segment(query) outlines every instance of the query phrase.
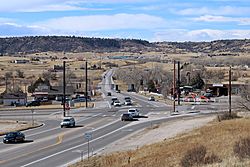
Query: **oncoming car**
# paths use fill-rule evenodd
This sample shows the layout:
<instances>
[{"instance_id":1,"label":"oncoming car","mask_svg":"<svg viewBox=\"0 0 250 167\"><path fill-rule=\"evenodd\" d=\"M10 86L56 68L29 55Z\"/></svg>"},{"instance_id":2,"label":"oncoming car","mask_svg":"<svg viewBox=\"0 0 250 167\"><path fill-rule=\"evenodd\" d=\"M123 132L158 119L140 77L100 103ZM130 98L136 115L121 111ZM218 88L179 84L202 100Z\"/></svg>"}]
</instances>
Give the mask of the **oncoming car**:
<instances>
[{"instance_id":1,"label":"oncoming car","mask_svg":"<svg viewBox=\"0 0 250 167\"><path fill-rule=\"evenodd\" d=\"M138 117L139 115L139 110L135 108L130 108L132 109L128 109L128 113L132 115L132 117Z\"/></svg>"},{"instance_id":2,"label":"oncoming car","mask_svg":"<svg viewBox=\"0 0 250 167\"><path fill-rule=\"evenodd\" d=\"M66 127L74 127L75 125L75 121L73 117L64 117L61 123L61 128Z\"/></svg>"},{"instance_id":3,"label":"oncoming car","mask_svg":"<svg viewBox=\"0 0 250 167\"><path fill-rule=\"evenodd\" d=\"M132 101L130 100L125 100L124 104L128 106L128 105L132 105Z\"/></svg>"},{"instance_id":4,"label":"oncoming car","mask_svg":"<svg viewBox=\"0 0 250 167\"><path fill-rule=\"evenodd\" d=\"M3 139L3 143L11 143L24 142L25 140L25 135L22 133L18 131L19 132L10 132L5 135Z\"/></svg>"},{"instance_id":5,"label":"oncoming car","mask_svg":"<svg viewBox=\"0 0 250 167\"><path fill-rule=\"evenodd\" d=\"M121 104L119 100L115 100L117 101L113 101L115 102L113 103L115 107L117 107L121 106Z\"/></svg>"},{"instance_id":6,"label":"oncoming car","mask_svg":"<svg viewBox=\"0 0 250 167\"><path fill-rule=\"evenodd\" d=\"M128 113L124 113L123 115L122 113L121 120L122 121L132 121L133 120L133 116L132 115Z\"/></svg>"}]
</instances>

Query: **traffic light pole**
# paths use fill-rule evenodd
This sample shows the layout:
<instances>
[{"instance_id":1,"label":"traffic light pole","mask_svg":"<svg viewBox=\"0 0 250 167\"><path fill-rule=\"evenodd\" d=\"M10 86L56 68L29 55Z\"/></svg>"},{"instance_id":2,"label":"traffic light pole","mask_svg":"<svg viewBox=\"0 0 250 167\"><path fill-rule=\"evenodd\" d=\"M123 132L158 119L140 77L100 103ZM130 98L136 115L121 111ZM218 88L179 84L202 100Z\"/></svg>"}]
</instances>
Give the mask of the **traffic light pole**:
<instances>
[{"instance_id":1,"label":"traffic light pole","mask_svg":"<svg viewBox=\"0 0 250 167\"><path fill-rule=\"evenodd\" d=\"M65 118L66 114L65 101L66 101L65 96L66 92L65 94L66 90L66 85L65 72L66 68L65 67L65 61L63 61L63 96L62 100L63 110L63 115Z\"/></svg>"},{"instance_id":2,"label":"traffic light pole","mask_svg":"<svg viewBox=\"0 0 250 167\"><path fill-rule=\"evenodd\" d=\"M180 88L180 81L181 83L180 78L180 61L176 62L178 63L177 69L178 67L177 72L178 70L177 77L177 92L178 90L177 94L178 98L177 96L178 100L178 105L180 105L180 94L181 96Z\"/></svg>"},{"instance_id":3,"label":"traffic light pole","mask_svg":"<svg viewBox=\"0 0 250 167\"><path fill-rule=\"evenodd\" d=\"M229 93L228 91L229 95L229 116L231 116L231 98L232 93L231 89L232 91L231 78L232 72L231 71L231 67L230 65L229 74Z\"/></svg>"},{"instance_id":4,"label":"traffic light pole","mask_svg":"<svg viewBox=\"0 0 250 167\"><path fill-rule=\"evenodd\" d=\"M176 63L174 59L174 65L173 78L173 111L174 113L176 109L175 98L175 94L176 84L175 86L176 82Z\"/></svg>"},{"instance_id":5,"label":"traffic light pole","mask_svg":"<svg viewBox=\"0 0 250 167\"><path fill-rule=\"evenodd\" d=\"M85 69L85 81L86 79L85 84L86 84L85 87L85 95L86 109L88 106L88 100L87 102L88 98L88 81L87 68L87 62L86 60Z\"/></svg>"}]
</instances>

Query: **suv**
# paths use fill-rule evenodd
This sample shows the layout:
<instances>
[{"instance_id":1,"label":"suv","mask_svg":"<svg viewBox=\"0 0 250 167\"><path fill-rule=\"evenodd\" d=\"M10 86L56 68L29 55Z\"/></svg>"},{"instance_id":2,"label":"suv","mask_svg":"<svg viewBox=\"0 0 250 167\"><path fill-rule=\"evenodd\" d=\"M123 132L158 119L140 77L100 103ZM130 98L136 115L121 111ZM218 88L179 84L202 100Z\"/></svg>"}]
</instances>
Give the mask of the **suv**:
<instances>
[{"instance_id":1,"label":"suv","mask_svg":"<svg viewBox=\"0 0 250 167\"><path fill-rule=\"evenodd\" d=\"M34 100L26 103L26 107L33 106L40 106L40 101L38 100Z\"/></svg>"},{"instance_id":2,"label":"suv","mask_svg":"<svg viewBox=\"0 0 250 167\"><path fill-rule=\"evenodd\" d=\"M73 117L64 117L61 123L61 128L66 127L74 127L75 125L75 121Z\"/></svg>"},{"instance_id":3,"label":"suv","mask_svg":"<svg viewBox=\"0 0 250 167\"><path fill-rule=\"evenodd\" d=\"M133 116L132 115L128 113L124 113L123 115L122 113L121 120L122 121L132 121L133 120Z\"/></svg>"},{"instance_id":4,"label":"suv","mask_svg":"<svg viewBox=\"0 0 250 167\"><path fill-rule=\"evenodd\" d=\"M7 133L3 139L3 143L9 143L24 142L25 140L25 135L23 133L19 132L11 132Z\"/></svg>"},{"instance_id":5,"label":"suv","mask_svg":"<svg viewBox=\"0 0 250 167\"><path fill-rule=\"evenodd\" d=\"M130 108L132 109L128 109L128 113L132 115L132 117L138 117L139 115L139 110L135 108Z\"/></svg>"},{"instance_id":6,"label":"suv","mask_svg":"<svg viewBox=\"0 0 250 167\"><path fill-rule=\"evenodd\" d=\"M116 100L116 102L115 100L113 104L116 108L117 107L121 106L121 104L119 100Z\"/></svg>"},{"instance_id":7,"label":"suv","mask_svg":"<svg viewBox=\"0 0 250 167\"><path fill-rule=\"evenodd\" d=\"M127 99L128 100L125 100L124 104L128 106L128 105L132 105L132 101Z\"/></svg>"},{"instance_id":8,"label":"suv","mask_svg":"<svg viewBox=\"0 0 250 167\"><path fill-rule=\"evenodd\" d=\"M127 96L125 97L124 98L125 102L127 100L131 100L131 97Z\"/></svg>"}]
</instances>

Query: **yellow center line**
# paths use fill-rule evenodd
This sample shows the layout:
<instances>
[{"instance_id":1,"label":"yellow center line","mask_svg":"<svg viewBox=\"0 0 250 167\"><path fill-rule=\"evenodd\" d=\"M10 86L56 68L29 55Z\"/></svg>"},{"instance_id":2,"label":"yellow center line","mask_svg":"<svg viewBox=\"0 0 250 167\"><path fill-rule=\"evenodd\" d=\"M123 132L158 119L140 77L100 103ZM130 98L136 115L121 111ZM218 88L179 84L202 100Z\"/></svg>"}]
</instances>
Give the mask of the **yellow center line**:
<instances>
[{"instance_id":1,"label":"yellow center line","mask_svg":"<svg viewBox=\"0 0 250 167\"><path fill-rule=\"evenodd\" d=\"M27 156L31 154L35 154L33 153L40 151L53 147L62 143L64 135L63 133L62 133L58 135L56 139L56 143L51 145L49 145L45 147L39 149L25 154L23 154L20 156L15 157L7 160L1 161L0 160L0 164L1 164L5 163L9 161L14 161L12 160Z\"/></svg>"}]
</instances>

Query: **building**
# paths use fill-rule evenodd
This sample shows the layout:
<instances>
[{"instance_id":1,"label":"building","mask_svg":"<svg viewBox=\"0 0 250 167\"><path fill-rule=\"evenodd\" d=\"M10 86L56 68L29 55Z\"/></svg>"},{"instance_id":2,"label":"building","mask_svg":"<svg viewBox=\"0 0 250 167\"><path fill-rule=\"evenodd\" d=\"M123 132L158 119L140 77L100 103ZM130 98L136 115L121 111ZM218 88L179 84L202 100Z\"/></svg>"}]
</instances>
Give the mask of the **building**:
<instances>
[{"instance_id":1,"label":"building","mask_svg":"<svg viewBox=\"0 0 250 167\"><path fill-rule=\"evenodd\" d=\"M6 93L2 95L2 97L3 105L7 106L16 105L25 105L27 101L27 93Z\"/></svg>"},{"instance_id":2,"label":"building","mask_svg":"<svg viewBox=\"0 0 250 167\"><path fill-rule=\"evenodd\" d=\"M47 98L49 100L54 100L59 98L63 96L63 86L53 86L39 85L41 86L37 86L39 87L35 89L35 93L34 91L32 95L35 99L41 100L45 98ZM65 91L65 95L68 97L72 96L74 93L74 87L72 86L66 86Z\"/></svg>"},{"instance_id":3,"label":"building","mask_svg":"<svg viewBox=\"0 0 250 167\"><path fill-rule=\"evenodd\" d=\"M214 84L208 84L206 85L206 89L212 90L211 91L211 93L215 96L227 96L229 91L228 92L229 87L229 83L216 83ZM231 91L233 95L240 95L242 88L242 87L246 85L247 84L241 83L236 83L232 82L231 87Z\"/></svg>"}]
</instances>

